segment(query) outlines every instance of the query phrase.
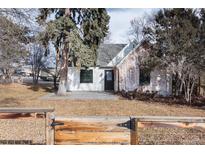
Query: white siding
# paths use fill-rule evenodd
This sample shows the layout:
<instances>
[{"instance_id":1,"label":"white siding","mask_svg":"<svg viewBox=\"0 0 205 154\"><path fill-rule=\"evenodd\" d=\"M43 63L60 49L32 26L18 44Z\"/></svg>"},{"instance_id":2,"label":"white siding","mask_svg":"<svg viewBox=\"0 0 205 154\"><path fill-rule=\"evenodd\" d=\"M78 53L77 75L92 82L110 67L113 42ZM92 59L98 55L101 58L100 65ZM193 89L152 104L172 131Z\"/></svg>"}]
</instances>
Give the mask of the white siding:
<instances>
[{"instance_id":1,"label":"white siding","mask_svg":"<svg viewBox=\"0 0 205 154\"><path fill-rule=\"evenodd\" d=\"M134 56L130 58L125 60L118 68L119 70L119 90L122 91L122 90L131 91L135 90L139 85L139 68L137 64L136 63L136 56L135 58Z\"/></svg>"},{"instance_id":2,"label":"white siding","mask_svg":"<svg viewBox=\"0 0 205 154\"><path fill-rule=\"evenodd\" d=\"M139 49L134 49L117 67L119 71L119 84L117 83L119 86L119 91L124 90L128 91L132 91L136 89L140 89L144 91L144 92L149 91L156 91L161 95L168 96L166 95L171 95L172 91L172 78L170 74L166 72L166 70L155 69L151 72L150 77L150 84L145 86L140 86L139 83L139 79L140 75L139 72L138 53L141 52L145 52L145 49L141 47L137 48Z\"/></svg>"},{"instance_id":3,"label":"white siding","mask_svg":"<svg viewBox=\"0 0 205 154\"><path fill-rule=\"evenodd\" d=\"M158 94L165 96L171 95L172 93L172 79L171 74L166 71L167 70L156 69L152 71L150 75L150 85L146 86L143 86L143 91L158 91Z\"/></svg>"},{"instance_id":4,"label":"white siding","mask_svg":"<svg viewBox=\"0 0 205 154\"><path fill-rule=\"evenodd\" d=\"M103 69L98 67L94 67L88 68L93 70L93 83L80 83L80 68L74 67L69 67L68 70L68 77L67 90L70 91L104 91L104 70L110 70L108 69ZM83 69L82 67L81 69Z\"/></svg>"}]
</instances>

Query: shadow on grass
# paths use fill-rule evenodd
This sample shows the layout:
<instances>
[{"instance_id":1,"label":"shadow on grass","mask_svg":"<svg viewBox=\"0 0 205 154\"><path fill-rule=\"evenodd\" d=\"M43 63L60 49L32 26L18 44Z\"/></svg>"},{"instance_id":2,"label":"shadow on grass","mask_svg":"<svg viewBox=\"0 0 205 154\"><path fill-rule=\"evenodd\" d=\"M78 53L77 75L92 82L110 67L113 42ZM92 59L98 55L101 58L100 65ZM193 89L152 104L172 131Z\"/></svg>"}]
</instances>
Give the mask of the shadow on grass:
<instances>
[{"instance_id":1,"label":"shadow on grass","mask_svg":"<svg viewBox=\"0 0 205 154\"><path fill-rule=\"evenodd\" d=\"M0 119L14 119L27 118L32 117L31 113L3 113L1 114L0 115Z\"/></svg>"},{"instance_id":2,"label":"shadow on grass","mask_svg":"<svg viewBox=\"0 0 205 154\"><path fill-rule=\"evenodd\" d=\"M133 100L137 100L146 102L151 103L160 103L170 105L181 105L193 107L203 107L205 106L205 97L201 96L195 96L195 94L192 98L192 102L191 103L187 103L183 96L171 96L167 97L159 96L153 93L154 94L150 93L130 93L132 94L132 98L131 99L129 93L121 93L123 92L117 94L121 96L125 99ZM200 108L202 109L204 108Z\"/></svg>"},{"instance_id":3,"label":"shadow on grass","mask_svg":"<svg viewBox=\"0 0 205 154\"><path fill-rule=\"evenodd\" d=\"M13 98L6 98L2 100L0 100L0 107L15 107L20 105L20 103L17 99Z\"/></svg>"},{"instance_id":4,"label":"shadow on grass","mask_svg":"<svg viewBox=\"0 0 205 154\"><path fill-rule=\"evenodd\" d=\"M56 91L56 90L53 85L54 84L48 84L50 83L44 84L40 84L40 83L35 85L31 83L23 83L23 85L29 86L28 90L29 89L36 92L42 89L46 92L51 93L57 92Z\"/></svg>"}]
</instances>

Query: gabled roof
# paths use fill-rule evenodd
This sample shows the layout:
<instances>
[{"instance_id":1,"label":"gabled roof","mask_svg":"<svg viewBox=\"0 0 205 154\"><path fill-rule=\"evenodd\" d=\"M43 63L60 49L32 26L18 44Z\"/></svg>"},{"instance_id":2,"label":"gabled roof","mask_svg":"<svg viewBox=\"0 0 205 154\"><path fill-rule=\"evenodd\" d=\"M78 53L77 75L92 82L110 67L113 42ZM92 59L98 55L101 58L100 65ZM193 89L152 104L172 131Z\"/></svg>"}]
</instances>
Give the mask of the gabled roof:
<instances>
[{"instance_id":1,"label":"gabled roof","mask_svg":"<svg viewBox=\"0 0 205 154\"><path fill-rule=\"evenodd\" d=\"M137 49L146 41L142 41L140 42L131 49L127 54L128 55L126 55L115 65L118 66L123 63L123 62L126 58L127 57L133 52L137 50L135 49Z\"/></svg>"},{"instance_id":2,"label":"gabled roof","mask_svg":"<svg viewBox=\"0 0 205 154\"><path fill-rule=\"evenodd\" d=\"M98 65L96 66L108 66L108 65L113 58L116 57L119 52L124 48L126 44L101 44L98 49L97 51L98 53L97 60L96 64Z\"/></svg>"},{"instance_id":3,"label":"gabled roof","mask_svg":"<svg viewBox=\"0 0 205 154\"><path fill-rule=\"evenodd\" d=\"M133 41L129 43L125 46L124 47L113 59L109 62L107 66L115 66L119 63L132 51L133 51L134 48L136 48L136 42Z\"/></svg>"}]
</instances>

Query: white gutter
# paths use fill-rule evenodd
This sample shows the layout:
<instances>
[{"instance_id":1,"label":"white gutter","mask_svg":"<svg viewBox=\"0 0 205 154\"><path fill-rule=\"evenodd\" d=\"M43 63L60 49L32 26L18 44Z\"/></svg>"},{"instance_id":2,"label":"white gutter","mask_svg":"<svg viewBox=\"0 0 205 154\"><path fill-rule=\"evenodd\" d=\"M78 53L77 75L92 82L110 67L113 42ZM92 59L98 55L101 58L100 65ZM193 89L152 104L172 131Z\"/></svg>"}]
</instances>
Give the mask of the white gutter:
<instances>
[{"instance_id":1,"label":"white gutter","mask_svg":"<svg viewBox=\"0 0 205 154\"><path fill-rule=\"evenodd\" d=\"M131 51L134 49L135 45L134 41L131 42L124 47L107 65L108 66L115 66L122 61L122 58L123 60L125 56L126 57L130 52Z\"/></svg>"}]
</instances>

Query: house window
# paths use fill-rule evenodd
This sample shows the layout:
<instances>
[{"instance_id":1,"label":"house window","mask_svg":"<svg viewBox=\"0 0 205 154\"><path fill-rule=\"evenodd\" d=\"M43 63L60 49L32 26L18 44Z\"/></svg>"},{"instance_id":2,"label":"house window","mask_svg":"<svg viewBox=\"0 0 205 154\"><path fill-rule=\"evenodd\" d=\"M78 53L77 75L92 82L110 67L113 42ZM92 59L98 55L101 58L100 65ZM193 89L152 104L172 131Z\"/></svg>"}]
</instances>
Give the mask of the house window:
<instances>
[{"instance_id":1,"label":"house window","mask_svg":"<svg viewBox=\"0 0 205 154\"><path fill-rule=\"evenodd\" d=\"M113 79L113 75L111 71L106 71L106 80L108 81L112 81Z\"/></svg>"},{"instance_id":2,"label":"house window","mask_svg":"<svg viewBox=\"0 0 205 154\"><path fill-rule=\"evenodd\" d=\"M80 70L80 83L93 83L93 70Z\"/></svg>"},{"instance_id":3,"label":"house window","mask_svg":"<svg viewBox=\"0 0 205 154\"><path fill-rule=\"evenodd\" d=\"M140 69L140 80L139 84L142 85L149 85L150 83L150 70L146 69Z\"/></svg>"}]
</instances>

